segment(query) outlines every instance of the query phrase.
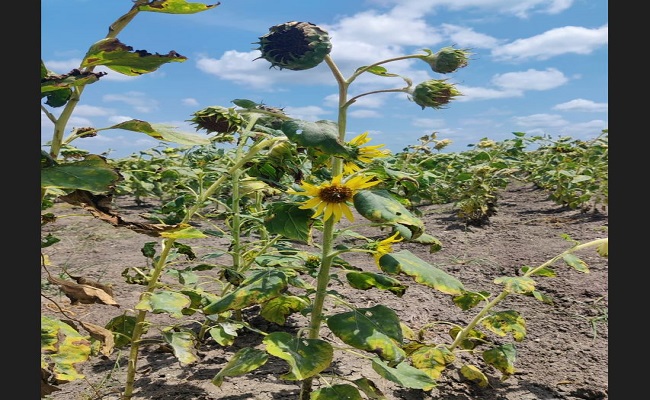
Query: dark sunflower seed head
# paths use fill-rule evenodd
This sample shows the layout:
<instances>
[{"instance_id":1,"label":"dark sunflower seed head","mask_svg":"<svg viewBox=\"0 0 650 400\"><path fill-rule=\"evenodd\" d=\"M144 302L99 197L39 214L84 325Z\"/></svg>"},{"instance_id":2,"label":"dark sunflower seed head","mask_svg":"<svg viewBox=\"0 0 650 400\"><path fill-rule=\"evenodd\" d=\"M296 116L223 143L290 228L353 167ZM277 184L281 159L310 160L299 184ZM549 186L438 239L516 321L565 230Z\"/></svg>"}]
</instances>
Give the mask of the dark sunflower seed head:
<instances>
[{"instance_id":1,"label":"dark sunflower seed head","mask_svg":"<svg viewBox=\"0 0 650 400\"><path fill-rule=\"evenodd\" d=\"M307 22L290 21L270 28L268 33L260 37L260 41L255 43L260 45L259 49L262 54L260 58L265 59L271 63L271 68L276 67L280 69L301 70L311 69L319 65L330 52L332 47L328 33L317 25Z\"/></svg>"}]
</instances>

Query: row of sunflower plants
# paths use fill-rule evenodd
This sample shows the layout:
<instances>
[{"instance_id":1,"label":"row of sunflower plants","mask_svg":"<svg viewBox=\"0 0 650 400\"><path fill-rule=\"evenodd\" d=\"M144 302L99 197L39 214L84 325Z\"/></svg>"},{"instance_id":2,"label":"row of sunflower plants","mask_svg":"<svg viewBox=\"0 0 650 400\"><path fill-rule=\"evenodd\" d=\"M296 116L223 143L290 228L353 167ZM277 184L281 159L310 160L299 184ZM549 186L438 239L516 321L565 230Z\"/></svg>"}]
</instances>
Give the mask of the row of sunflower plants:
<instances>
[{"instance_id":1,"label":"row of sunflower plants","mask_svg":"<svg viewBox=\"0 0 650 400\"><path fill-rule=\"evenodd\" d=\"M114 36L139 12L151 10L149 3L140 1L113 25L108 38L92 46L79 71L61 78L45 70L42 74L47 102L66 107L57 121L50 153L42 156L42 185L44 209L52 197L87 208L94 216L123 229L131 229L158 239L143 246L148 268L133 268L123 272L126 281L144 287L134 311L116 316L103 328L76 320L78 327L43 315L41 364L45 391L56 391L56 384L81 378L73 366L97 351L109 354L114 347L130 348L122 400L133 398L140 350L157 327L156 339L168 345L182 364L197 363L196 348L207 343L230 346L242 329L263 335L263 348L240 349L211 380L217 387L228 377L242 375L258 368L274 356L287 362L290 371L280 378L300 382L300 399L383 398L376 384L367 377L352 379L325 373L332 363L335 350L363 354L377 374L405 388L429 390L436 386L436 379L456 361L455 352L483 348L482 361L509 376L514 370L514 346L492 344L478 326L501 336L512 334L516 342L525 336L524 321L516 311L494 312L495 305L512 293L544 297L535 291L533 276L550 276L549 267L559 260L584 272L587 268L574 253L594 246L602 256L607 256L607 238L571 246L566 252L535 268L527 268L521 276L498 279L505 287L498 295L467 290L460 281L407 251L394 252L392 246L402 241L415 241L438 251L440 244L394 192L394 181L376 172L377 161L389 156L383 145L366 145L372 139L365 133L346 141L347 109L360 97L377 93L403 92L421 108L441 108L461 93L443 79L432 79L414 86L408 78L391 73L383 66L398 60L417 59L427 63L435 73L446 74L467 66L469 51L450 47L383 60L359 68L346 79L329 55L332 46L327 32L315 24L293 21L274 26L258 40L262 57L275 68L301 71L326 63L339 87L339 113L337 121L303 121L291 118L278 109L244 99L232 100L236 107L211 106L195 113L191 121L210 135L207 143L198 136L186 135L181 143L195 145L188 151L174 154L174 165L165 164L153 169L138 167L140 181L147 182L146 171L166 172L173 196L161 199L163 204L151 217L153 224L127 222L105 206L115 194L113 188L129 171L102 157L87 154L81 161L59 162L59 150L73 140L98 132L97 128L76 129L68 140L56 140L87 82L69 78L80 76L102 78L91 73L94 65L105 65L123 74L139 66ZM343 268L347 284L359 290L386 290L401 297L406 290L398 275L450 295L463 311L480 308L466 326L452 325L449 343L425 343L390 308L381 304L358 308L329 288L336 268ZM268 321L284 324L289 315L300 313L309 321L293 334L283 331L265 332L250 323L243 313L254 308ZM349 86L363 73L404 80L405 86L349 96ZM129 129L166 140L180 136L166 128L135 120L105 129ZM226 245L198 259L189 243L210 236L221 237ZM366 252L374 259L379 272L372 272L346 264L343 256L349 252ZM353 230L364 225L390 229L382 240L368 238ZM170 0L162 10L204 11L212 7ZM488 381L479 367L464 364L461 373L482 386ZM107 301L105 287L84 283L85 295L96 301ZM150 313L167 314L174 322L166 326L149 324ZM56 245L56 237L47 236L42 247ZM74 282L51 281L71 290ZM344 239L352 237L362 242L352 247ZM235 144L228 150L216 148L217 143ZM318 378L327 383L313 389L313 379ZM332 305L343 305L349 311L337 313ZM45 213L43 223L56 219L56 215ZM70 172L85 179L69 180ZM43 261L47 274L53 265ZM123 55L124 66L114 61ZM335 337L327 340L326 329ZM343 218L354 225L340 224Z\"/></svg>"}]
</instances>

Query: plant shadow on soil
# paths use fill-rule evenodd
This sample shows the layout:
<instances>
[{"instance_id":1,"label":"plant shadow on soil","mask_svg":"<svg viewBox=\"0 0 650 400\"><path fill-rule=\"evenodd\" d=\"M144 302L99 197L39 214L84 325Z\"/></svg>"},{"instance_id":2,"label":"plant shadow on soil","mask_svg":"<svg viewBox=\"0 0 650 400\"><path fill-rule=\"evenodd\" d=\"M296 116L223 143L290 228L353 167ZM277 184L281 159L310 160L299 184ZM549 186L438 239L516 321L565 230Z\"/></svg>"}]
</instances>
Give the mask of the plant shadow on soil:
<instances>
[{"instance_id":1,"label":"plant shadow on soil","mask_svg":"<svg viewBox=\"0 0 650 400\"><path fill-rule=\"evenodd\" d=\"M557 277L536 279L536 290L551 298L552 304L543 303L530 296L510 295L497 308L518 311L526 322L526 337L514 344L511 336L490 338L498 344L513 343L516 347L515 373L503 381L500 372L484 364L479 354L464 353L458 356L458 361L478 366L488 377L490 385L484 389L464 380L456 367L446 369L434 389L427 391L402 388L380 377L363 357L335 353L334 363L326 371L351 380L365 376L374 382L388 400L415 400L434 399L457 400L535 400L539 399L600 400L608 398L608 262L592 248L576 254L588 265L589 273L580 272L560 262L553 265ZM400 242L393 246L394 251L406 250L460 280L468 290L498 293L501 287L493 282L498 277L519 275L521 266L538 266L573 246L563 235L581 243L607 236L608 210L583 212L562 207L550 200L547 192L528 184L511 184L498 194L497 211L488 224L480 227L467 227L454 216L452 204L418 206L427 232L442 242L442 250L432 253L427 245ZM63 218L42 227L42 235L52 233L62 241L43 250L52 264L47 268L53 275L65 276L64 271L111 285L120 308L97 304L73 304L53 286L44 286L40 313L61 318L52 300L80 320L103 326L112 318L135 307L143 287L127 284L121 274L125 268L144 265L141 247L152 238L96 220L79 208L62 203L47 212L78 215L71 218ZM246 375L226 378L219 387L210 382L236 351L245 347L262 348L261 335L252 331L241 331L232 346L223 347L210 340L200 345L197 363L182 366L165 347L143 346L138 364L133 400L149 399L162 400L190 399L199 400L273 400L298 399L301 383L280 378L289 371L288 363L272 356L267 363ZM385 291L373 290L360 291L333 280L331 287L357 307L367 307L382 304L394 310L402 321L415 332L436 320L465 325L474 315L455 306L449 296L405 278L399 278L408 288L402 297ZM47 398L54 400L101 399L119 400L125 379L128 348L122 348L107 356L95 357L77 367L86 379L64 384ZM307 319L300 315L291 315L284 327L264 320L251 309L244 314L251 324L266 332L281 331L293 332L306 325ZM134 219L148 209L127 198L117 198L114 208L125 219ZM377 271L373 259L364 253L346 253L342 257L352 265L371 272ZM431 341L449 343L446 328L423 329L424 338ZM191 244L198 258L211 250L211 244ZM150 315L152 322L165 318L160 315ZM322 381L314 380L314 390L322 385Z\"/></svg>"}]
</instances>

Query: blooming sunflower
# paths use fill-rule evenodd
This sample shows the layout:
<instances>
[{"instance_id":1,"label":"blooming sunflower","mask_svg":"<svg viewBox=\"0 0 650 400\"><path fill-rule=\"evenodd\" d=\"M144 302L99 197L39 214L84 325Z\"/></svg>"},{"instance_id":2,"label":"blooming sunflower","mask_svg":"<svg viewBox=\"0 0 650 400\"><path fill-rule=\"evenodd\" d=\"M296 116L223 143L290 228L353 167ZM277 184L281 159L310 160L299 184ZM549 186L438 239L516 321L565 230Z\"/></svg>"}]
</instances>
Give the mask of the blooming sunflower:
<instances>
[{"instance_id":1,"label":"blooming sunflower","mask_svg":"<svg viewBox=\"0 0 650 400\"><path fill-rule=\"evenodd\" d=\"M396 233L389 237L375 244L373 256L377 265L379 266L379 260L383 255L388 254L392 252L392 244L402 241L403 238L396 239L400 232L396 232Z\"/></svg>"},{"instance_id":2,"label":"blooming sunflower","mask_svg":"<svg viewBox=\"0 0 650 400\"><path fill-rule=\"evenodd\" d=\"M352 174L362 169L363 168L356 163L357 160L363 163L369 163L373 161L373 159L383 157L390 155L390 150L382 150L380 149L386 145L382 144L362 147L361 146L367 143L371 140L368 136L368 132L365 132L355 137L347 143L350 146L355 157L355 161L346 161L343 166L345 174Z\"/></svg>"},{"instance_id":3,"label":"blooming sunflower","mask_svg":"<svg viewBox=\"0 0 650 400\"><path fill-rule=\"evenodd\" d=\"M292 194L308 196L312 198L305 201L299 208L304 209L309 209L316 208L313 218L323 214L325 221L334 216L334 222L338 222L344 214L349 221L355 220L350 209L348 203L359 190L371 187L381 182L377 180L372 181L373 176L368 176L358 175L348 179L343 183L343 173L334 177L330 183L325 183L317 186L306 182L302 182L301 187L305 191L300 191L288 190L287 193Z\"/></svg>"}]
</instances>

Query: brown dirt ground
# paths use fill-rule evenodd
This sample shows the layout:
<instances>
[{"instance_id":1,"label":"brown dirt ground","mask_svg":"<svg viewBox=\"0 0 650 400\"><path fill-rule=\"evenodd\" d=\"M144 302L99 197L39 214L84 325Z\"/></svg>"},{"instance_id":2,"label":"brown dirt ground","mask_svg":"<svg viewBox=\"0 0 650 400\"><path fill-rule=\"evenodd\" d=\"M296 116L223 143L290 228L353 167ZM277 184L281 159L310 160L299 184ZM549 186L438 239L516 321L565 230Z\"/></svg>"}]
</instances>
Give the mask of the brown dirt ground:
<instances>
[{"instance_id":1,"label":"brown dirt ground","mask_svg":"<svg viewBox=\"0 0 650 400\"><path fill-rule=\"evenodd\" d=\"M562 263L554 264L555 278L536 278L537 290L552 298L554 304L546 304L526 296L509 296L498 308L518 310L526 322L526 337L516 345L515 374L503 381L499 372L490 367L483 368L491 382L487 388L481 389L463 380L456 368L447 369L432 391L404 389L378 377L369 364L359 357L338 354L330 371L348 378L370 377L389 400L449 399L460 400L608 399L608 261L591 249L577 254L588 266L590 273L579 272ZM498 293L500 287L492 282L499 276L515 276L522 265L538 266L572 246L562 235L581 242L608 237L608 210L587 213L560 207L548 198L548 194L529 184L512 184L498 195L497 212L484 227L467 227L455 218L451 204L420 206L427 233L442 241L443 249L432 254L427 246L415 243L399 243L393 246L395 251L408 249L422 259L456 277L470 290ZM42 234L53 233L62 241L43 250L52 264L47 268L58 277L64 267L68 272L111 285L120 308L97 304L74 305L53 285L43 285L40 313L60 316L52 304L52 299L77 319L103 326L113 317L134 307L142 288L125 283L121 273L127 267L143 267L145 262L140 250L144 243L156 240L126 229L118 229L93 218L85 210L65 204L57 204L53 210L60 218L42 228ZM172 355L152 346L141 348L134 400L211 399L234 400L259 399L298 399L300 382L282 380L278 377L289 370L286 362L274 357L257 370L243 376L227 378L219 388L210 382L236 351L244 347L261 347L261 335L246 331L238 336L233 346L223 348L210 339L198 349L200 362L182 367ZM360 291L335 282L330 285L355 305L366 307L381 303L395 310L402 321L414 330L434 321L448 321L464 324L475 314L464 312L452 304L450 296L418 284L408 278L400 279L409 286L402 298L377 290ZM125 378L127 349L118 349L110 357L96 357L78 368L87 378L63 385L48 398L55 400L104 399L117 400ZM252 309L244 315L256 326L268 332L275 330L293 331L306 323L302 316L292 316L284 327L263 320ZM125 219L132 220L147 210L124 198L117 198L114 209ZM377 271L372 258L362 253L345 253L343 259L367 271ZM208 241L190 245L199 258L219 244ZM448 340L445 331L429 330L426 339ZM479 356L467 353L462 360L483 367ZM512 342L511 337L494 337L497 342ZM151 315L154 322L161 315Z\"/></svg>"}]
</instances>

